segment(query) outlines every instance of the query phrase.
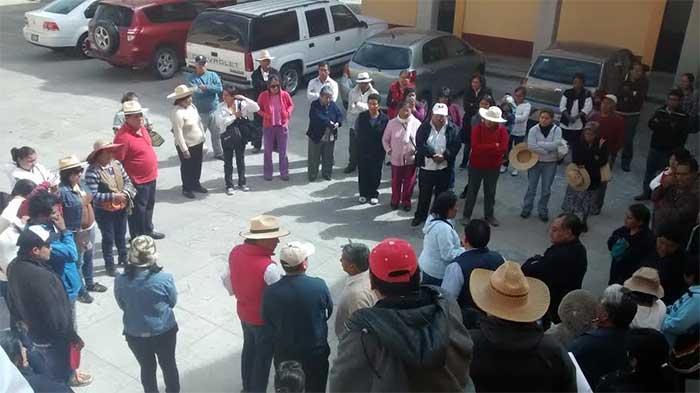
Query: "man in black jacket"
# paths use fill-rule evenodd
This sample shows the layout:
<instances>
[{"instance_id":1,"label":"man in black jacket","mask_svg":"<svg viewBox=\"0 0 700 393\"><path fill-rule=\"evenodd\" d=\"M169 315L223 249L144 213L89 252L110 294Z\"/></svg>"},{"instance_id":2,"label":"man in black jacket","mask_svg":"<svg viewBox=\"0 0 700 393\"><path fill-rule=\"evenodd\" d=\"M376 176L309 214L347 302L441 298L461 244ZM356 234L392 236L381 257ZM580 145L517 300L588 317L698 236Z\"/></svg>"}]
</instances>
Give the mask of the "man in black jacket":
<instances>
[{"instance_id":1,"label":"man in black jacket","mask_svg":"<svg viewBox=\"0 0 700 393\"><path fill-rule=\"evenodd\" d=\"M271 60L274 59L267 50L262 50L260 56L257 60L260 64L253 72L251 76L254 96L250 98L256 101L260 93L267 90L267 80L270 75L277 75L282 80L279 71L271 66ZM255 154L256 153L260 152L262 144L262 117L256 113L254 117L256 128L256 132L251 139L251 143L253 146Z\"/></svg>"},{"instance_id":2,"label":"man in black jacket","mask_svg":"<svg viewBox=\"0 0 700 393\"><path fill-rule=\"evenodd\" d=\"M411 223L412 226L418 226L427 218L432 197L448 189L453 166L461 145L458 128L451 122L447 122L448 108L444 103L437 103L433 106L431 121L423 123L416 133L416 166L420 168L418 176L419 193L417 210Z\"/></svg>"},{"instance_id":3,"label":"man in black jacket","mask_svg":"<svg viewBox=\"0 0 700 393\"><path fill-rule=\"evenodd\" d=\"M561 214L551 224L549 233L552 244L545 252L543 256L536 256L527 260L523 265L522 270L526 276L537 278L545 282L549 288L551 296L551 300L548 312L545 318L545 327L548 327L549 321L559 324L558 308L564 296L575 289L581 289L583 279L587 269L587 260L586 249L579 239L583 225L579 218L573 214Z\"/></svg>"},{"instance_id":4,"label":"man in black jacket","mask_svg":"<svg viewBox=\"0 0 700 393\"><path fill-rule=\"evenodd\" d=\"M38 225L31 225L22 232L18 240L18 256L7 268L8 283L8 307L13 319L26 325L29 337L37 345L36 350L43 353L50 378L66 383L73 374L69 360L69 344L80 340L74 329L70 303L61 279L48 264L51 253L51 242L57 239L58 235Z\"/></svg>"},{"instance_id":5,"label":"man in black jacket","mask_svg":"<svg viewBox=\"0 0 700 393\"><path fill-rule=\"evenodd\" d=\"M681 100L683 94L677 90L673 90L668 95L666 105L658 108L648 123L648 127L652 132L649 151L647 157L646 167L642 187L642 193L634 198L637 201L649 200L651 197L651 190L649 186L650 181L660 172L665 168L673 151L684 146L688 133L688 116L682 111L680 106Z\"/></svg>"},{"instance_id":6,"label":"man in black jacket","mask_svg":"<svg viewBox=\"0 0 700 393\"><path fill-rule=\"evenodd\" d=\"M633 62L630 68L627 78L620 87L617 95L618 101L616 111L624 117L624 145L621 156L621 166L624 171L629 172L633 155L634 139L638 122L645 98L647 94L649 82L645 74L644 66L639 62Z\"/></svg>"}]
</instances>

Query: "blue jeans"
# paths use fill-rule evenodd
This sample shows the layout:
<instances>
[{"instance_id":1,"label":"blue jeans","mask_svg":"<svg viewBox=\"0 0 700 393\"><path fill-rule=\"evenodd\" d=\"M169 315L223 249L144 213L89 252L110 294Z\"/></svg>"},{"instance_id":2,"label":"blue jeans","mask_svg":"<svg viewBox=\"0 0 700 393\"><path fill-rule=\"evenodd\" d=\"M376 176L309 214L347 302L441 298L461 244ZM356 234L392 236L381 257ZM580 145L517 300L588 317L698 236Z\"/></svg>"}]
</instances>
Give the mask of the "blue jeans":
<instances>
[{"instance_id":1,"label":"blue jeans","mask_svg":"<svg viewBox=\"0 0 700 393\"><path fill-rule=\"evenodd\" d=\"M32 362L39 365L41 369L44 369L46 373L51 379L62 382L67 383L73 374L73 371L70 366L69 348L69 344L66 340L57 339L49 343L42 343L32 340L31 356Z\"/></svg>"},{"instance_id":2,"label":"blue jeans","mask_svg":"<svg viewBox=\"0 0 700 393\"><path fill-rule=\"evenodd\" d=\"M557 162L539 162L533 167L528 170L528 187L523 204L523 212L529 213L533 210L534 201L537 191L537 187L541 180L541 188L540 197L538 205L538 213L545 216L548 215L548 204L551 193L551 189L557 170Z\"/></svg>"},{"instance_id":3,"label":"blue jeans","mask_svg":"<svg viewBox=\"0 0 700 393\"><path fill-rule=\"evenodd\" d=\"M81 293L87 290L86 286L91 286L94 284L93 277L93 262L94 248L96 233L96 226L93 226L89 231L88 237L89 245L81 251L81 246L78 247L79 254L77 263L78 271L84 283Z\"/></svg>"},{"instance_id":4,"label":"blue jeans","mask_svg":"<svg viewBox=\"0 0 700 393\"><path fill-rule=\"evenodd\" d=\"M422 285L426 285L441 286L443 280L441 279L436 278L429 275L424 272L421 272L421 283Z\"/></svg>"},{"instance_id":5,"label":"blue jeans","mask_svg":"<svg viewBox=\"0 0 700 393\"><path fill-rule=\"evenodd\" d=\"M668 164L671 153L669 152L658 150L650 147L647 157L646 166L642 188L642 192L646 197L650 197L651 191L649 184L653 178L659 174Z\"/></svg>"},{"instance_id":6,"label":"blue jeans","mask_svg":"<svg viewBox=\"0 0 700 393\"><path fill-rule=\"evenodd\" d=\"M243 346L241 354L241 367L243 390L245 392L265 392L267 388L269 373L272 362L274 350L274 339L269 327L254 325L241 321L243 336Z\"/></svg>"},{"instance_id":7,"label":"blue jeans","mask_svg":"<svg viewBox=\"0 0 700 393\"><path fill-rule=\"evenodd\" d=\"M127 252L126 243L126 235L127 217L126 210L112 212L100 209L95 209L95 218L102 235L102 243L101 243L104 262L106 268L113 268L114 264L113 248L116 243L119 261L126 263Z\"/></svg>"}]
</instances>

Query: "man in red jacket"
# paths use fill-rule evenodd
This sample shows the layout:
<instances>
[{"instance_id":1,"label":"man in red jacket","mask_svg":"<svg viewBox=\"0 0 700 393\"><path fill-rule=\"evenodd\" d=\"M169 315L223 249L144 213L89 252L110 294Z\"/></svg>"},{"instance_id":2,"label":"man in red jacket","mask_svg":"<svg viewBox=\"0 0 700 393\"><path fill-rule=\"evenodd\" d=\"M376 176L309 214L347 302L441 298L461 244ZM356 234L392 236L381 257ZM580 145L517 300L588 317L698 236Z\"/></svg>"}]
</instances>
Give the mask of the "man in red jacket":
<instances>
[{"instance_id":1,"label":"man in red jacket","mask_svg":"<svg viewBox=\"0 0 700 393\"><path fill-rule=\"evenodd\" d=\"M491 225L495 227L501 223L494 217L494 210L496 187L503 158L508 146L508 135L504 125L506 121L502 116L502 110L495 105L487 109L478 109L482 121L473 128L471 136L471 151L469 163L469 181L463 215L463 222L465 226L470 220L482 180L484 184L484 206L485 220Z\"/></svg>"},{"instance_id":2,"label":"man in red jacket","mask_svg":"<svg viewBox=\"0 0 700 393\"><path fill-rule=\"evenodd\" d=\"M622 115L616 113L617 97L612 94L606 94L601 101L600 111L593 114L589 120L599 122L599 131L602 139L605 140L609 155L609 165L612 170L618 153L622 148L624 144L625 132L625 120ZM600 214L604 203L607 187L607 182L603 182L598 193L595 206L592 212L593 215Z\"/></svg>"},{"instance_id":3,"label":"man in red jacket","mask_svg":"<svg viewBox=\"0 0 700 393\"><path fill-rule=\"evenodd\" d=\"M280 267L271 259L275 249L279 243L279 238L288 235L289 231L280 228L277 218L265 214L251 219L249 231L240 233L245 239L244 243L233 248L229 256L229 265L231 289L237 301L237 313L241 322L243 334L243 346L241 356L241 369L243 388L244 392L266 392L273 353L273 335L264 324L261 313L263 292L266 287L278 281L284 273Z\"/></svg>"}]
</instances>

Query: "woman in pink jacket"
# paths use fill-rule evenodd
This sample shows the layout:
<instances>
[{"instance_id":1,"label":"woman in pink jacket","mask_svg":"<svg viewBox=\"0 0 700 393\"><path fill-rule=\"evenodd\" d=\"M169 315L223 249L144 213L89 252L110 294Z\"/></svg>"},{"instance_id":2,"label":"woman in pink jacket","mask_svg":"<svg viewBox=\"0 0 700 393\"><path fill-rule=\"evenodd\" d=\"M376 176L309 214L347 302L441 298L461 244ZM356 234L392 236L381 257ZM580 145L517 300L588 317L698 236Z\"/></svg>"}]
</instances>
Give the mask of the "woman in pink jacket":
<instances>
[{"instance_id":1,"label":"woman in pink jacket","mask_svg":"<svg viewBox=\"0 0 700 393\"><path fill-rule=\"evenodd\" d=\"M281 89L281 83L278 75L270 75L268 79L268 89L260 94L257 101L260 108L258 113L263 119L264 164L263 171L264 179L269 181L272 180L273 170L272 155L273 149L273 143L276 142L278 149L280 178L285 181L289 181L289 168L287 155L288 129L288 124L294 109L294 104L289 94L285 91Z\"/></svg>"},{"instance_id":2,"label":"woman in pink jacket","mask_svg":"<svg viewBox=\"0 0 700 393\"><path fill-rule=\"evenodd\" d=\"M390 120L385 129L382 140L385 150L390 156L392 173L391 182L392 191L391 204L392 209L397 209L400 204L405 211L411 211L411 199L416 182L416 171L415 160L416 144L415 140L417 131L421 123L411 112L412 104L405 100L399 107L398 116Z\"/></svg>"}]
</instances>

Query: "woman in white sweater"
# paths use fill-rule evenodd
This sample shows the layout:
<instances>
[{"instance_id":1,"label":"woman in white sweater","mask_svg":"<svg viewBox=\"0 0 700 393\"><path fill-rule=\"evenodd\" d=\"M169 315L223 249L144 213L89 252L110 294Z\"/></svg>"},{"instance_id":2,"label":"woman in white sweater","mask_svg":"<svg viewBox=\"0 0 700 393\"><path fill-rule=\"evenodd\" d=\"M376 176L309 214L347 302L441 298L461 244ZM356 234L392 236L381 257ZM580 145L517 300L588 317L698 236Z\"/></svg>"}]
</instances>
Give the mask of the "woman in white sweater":
<instances>
[{"instance_id":1,"label":"woman in white sweater","mask_svg":"<svg viewBox=\"0 0 700 393\"><path fill-rule=\"evenodd\" d=\"M242 95L236 93L235 86L228 85L223 88L222 99L214 113L214 119L215 125L218 129L222 139L222 145L224 157L224 178L227 195L233 195L234 191L233 177L233 159L235 155L238 178L237 183L240 190L246 192L251 189L246 185L245 168L245 147L251 135L246 132L246 127L254 127L249 120L261 109L256 102ZM231 133L226 132L228 127L234 125L237 119L241 119L236 130Z\"/></svg>"},{"instance_id":2,"label":"woman in white sweater","mask_svg":"<svg viewBox=\"0 0 700 393\"><path fill-rule=\"evenodd\" d=\"M514 90L513 97L516 105L515 112L515 118L510 136L508 152L505 157L504 166L508 167L508 155L513 146L514 146L526 140L527 134L527 125L531 110L531 104L525 100L527 92L526 88L523 86L519 86ZM520 172L516 169L512 169L511 176L517 176Z\"/></svg>"},{"instance_id":3,"label":"woman in white sweater","mask_svg":"<svg viewBox=\"0 0 700 393\"><path fill-rule=\"evenodd\" d=\"M182 192L184 196L191 199L195 198L194 192L205 193L209 192L200 183L201 172L203 157L203 147L205 139L204 128L197 109L192 103L192 95L194 90L184 85L178 85L172 94L168 95L170 99L174 98L174 108L171 114L171 121L177 152L181 163L180 168L182 184Z\"/></svg>"},{"instance_id":4,"label":"woman in white sweater","mask_svg":"<svg viewBox=\"0 0 700 393\"><path fill-rule=\"evenodd\" d=\"M424 234L423 249L419 257L418 263L422 273L421 280L423 284L441 286L447 265L453 262L455 258L465 252L457 232L454 228L453 220L458 212L457 197L453 192L447 191L438 195L434 201L431 213L426 222L423 229Z\"/></svg>"}]
</instances>

